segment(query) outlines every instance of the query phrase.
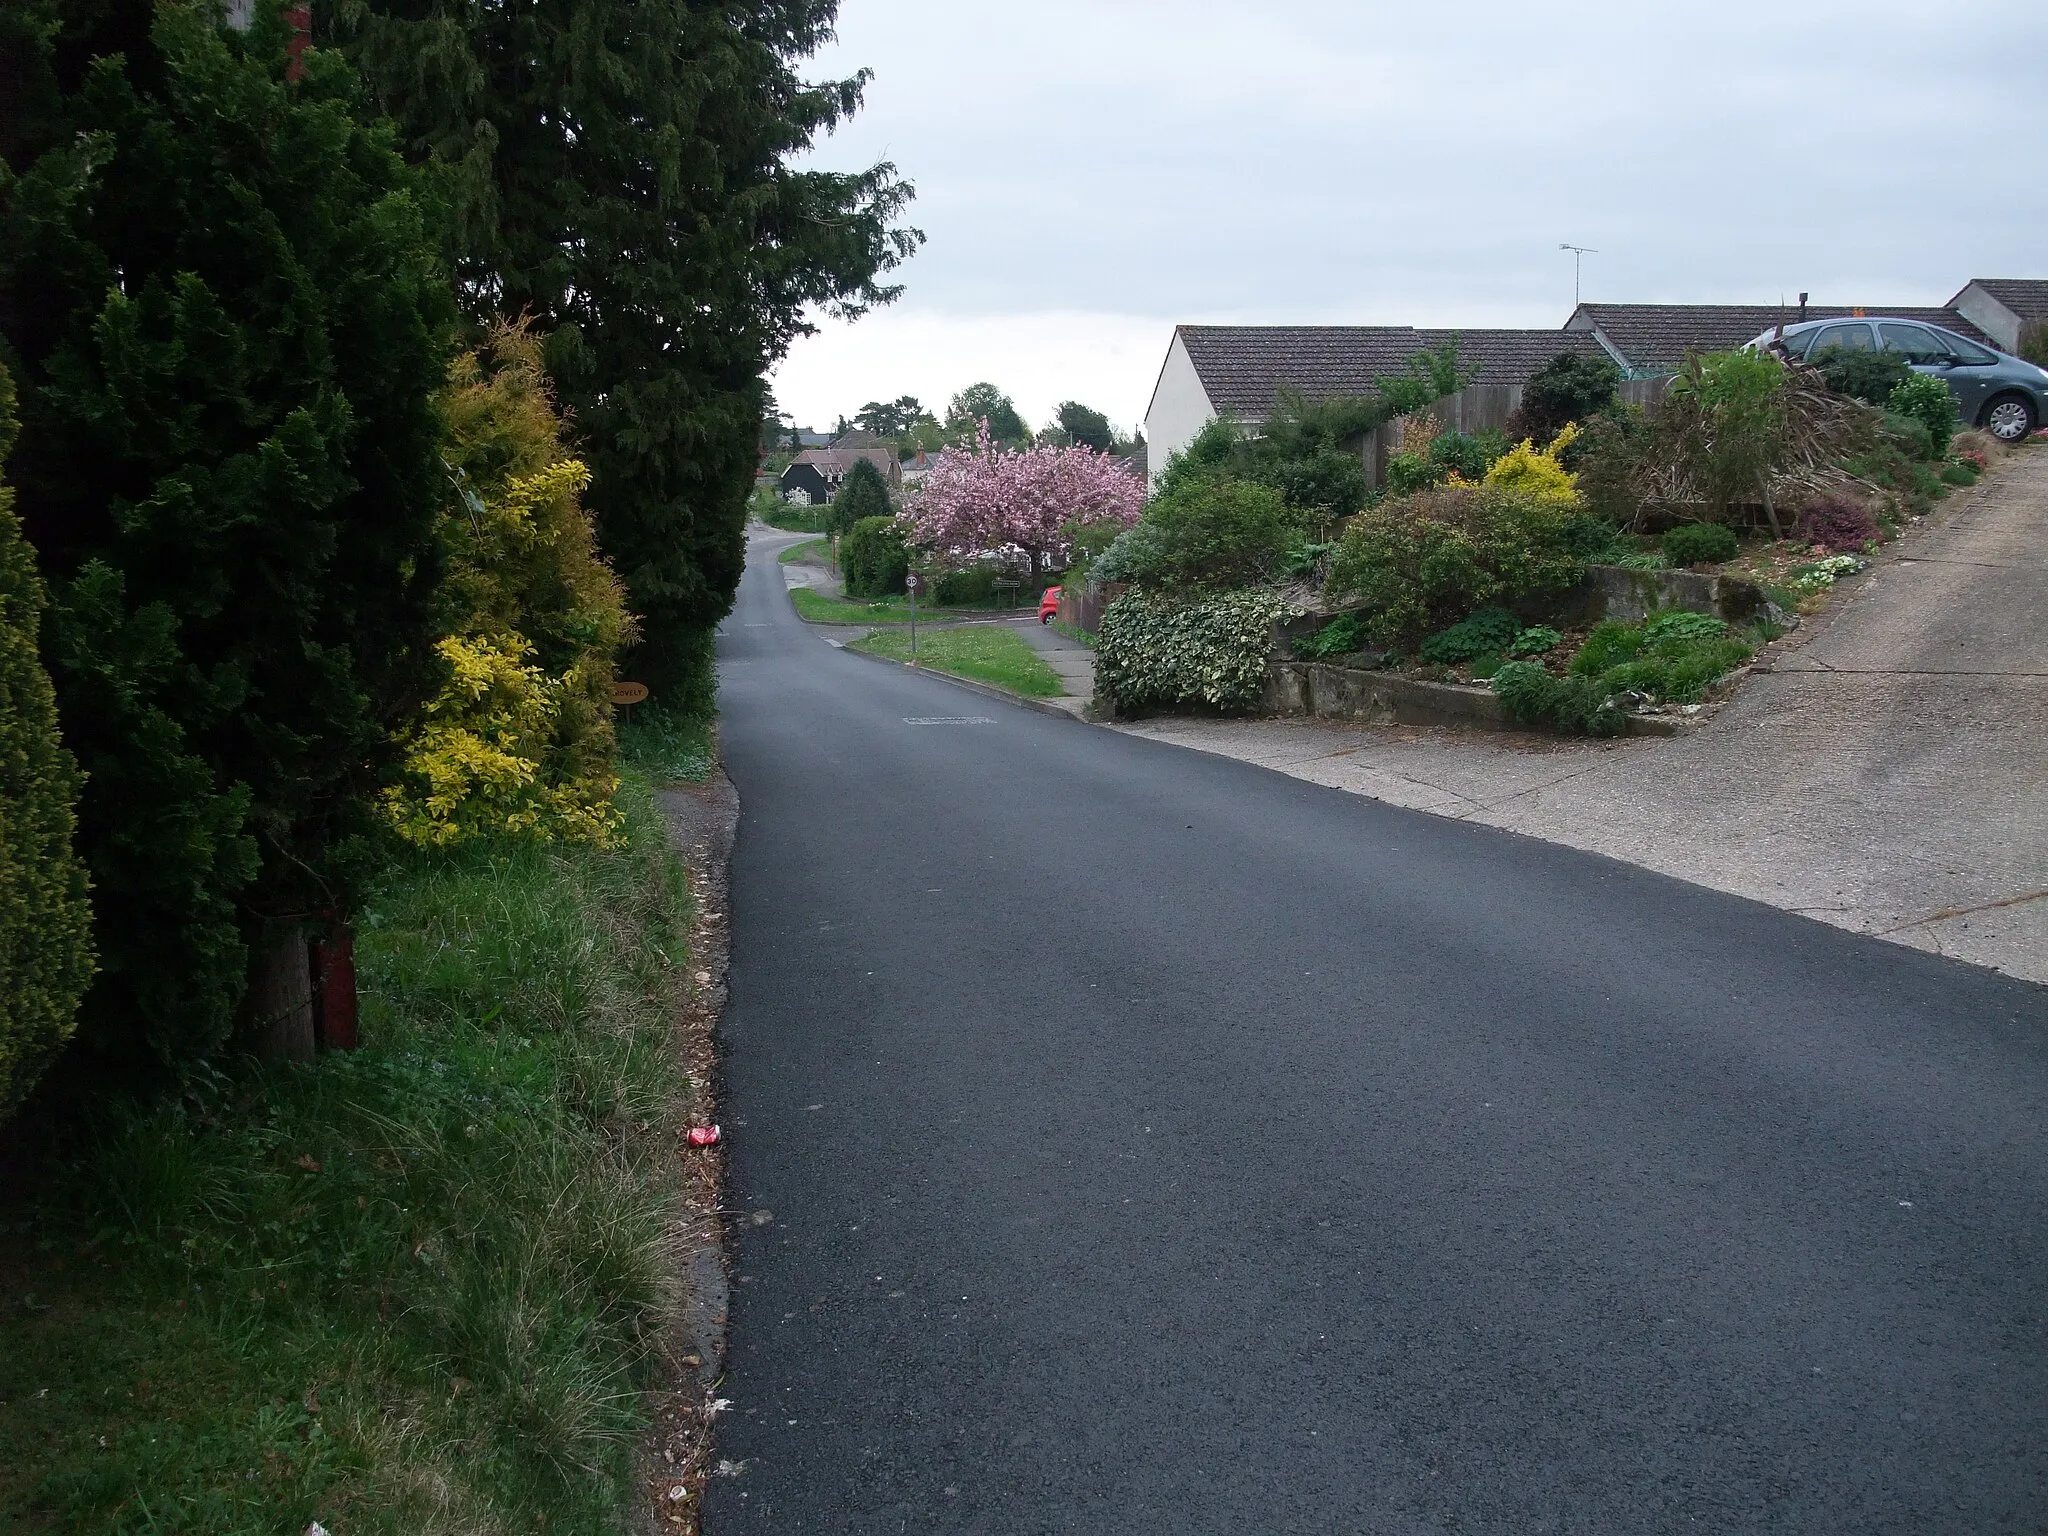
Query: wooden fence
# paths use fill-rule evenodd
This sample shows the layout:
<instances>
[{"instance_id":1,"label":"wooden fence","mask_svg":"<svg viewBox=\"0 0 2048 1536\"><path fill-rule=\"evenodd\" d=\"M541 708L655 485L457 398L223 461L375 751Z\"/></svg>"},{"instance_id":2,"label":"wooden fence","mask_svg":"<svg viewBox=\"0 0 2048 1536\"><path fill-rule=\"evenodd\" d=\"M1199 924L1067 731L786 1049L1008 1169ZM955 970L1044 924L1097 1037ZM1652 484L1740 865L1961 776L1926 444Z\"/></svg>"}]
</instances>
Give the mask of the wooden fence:
<instances>
[{"instance_id":1,"label":"wooden fence","mask_svg":"<svg viewBox=\"0 0 2048 1536\"><path fill-rule=\"evenodd\" d=\"M1436 401L1424 410L1445 430L1470 434L1503 428L1522 399L1524 388L1521 384L1493 385L1481 384ZM1388 421L1365 438L1362 455L1368 484L1376 489L1385 484L1387 458L1399 449L1407 416ZM1621 399L1647 409L1661 400L1671 376L1624 380L1617 386Z\"/></svg>"}]
</instances>

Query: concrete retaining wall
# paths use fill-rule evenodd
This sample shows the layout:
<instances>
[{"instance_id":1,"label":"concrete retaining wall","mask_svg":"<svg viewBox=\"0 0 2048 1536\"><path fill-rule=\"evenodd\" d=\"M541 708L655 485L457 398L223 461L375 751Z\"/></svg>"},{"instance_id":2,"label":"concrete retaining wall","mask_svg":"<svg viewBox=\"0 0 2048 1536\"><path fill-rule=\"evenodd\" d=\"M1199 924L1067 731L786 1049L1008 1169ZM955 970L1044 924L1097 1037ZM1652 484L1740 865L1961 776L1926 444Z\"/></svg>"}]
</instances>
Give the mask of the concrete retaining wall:
<instances>
[{"instance_id":1,"label":"concrete retaining wall","mask_svg":"<svg viewBox=\"0 0 2048 1536\"><path fill-rule=\"evenodd\" d=\"M1317 662L1275 662L1268 668L1261 710L1270 714L1290 714L1419 725L1461 725L1504 728L1509 724L1499 701L1489 688L1435 683L1384 672L1362 670Z\"/></svg>"}]
</instances>

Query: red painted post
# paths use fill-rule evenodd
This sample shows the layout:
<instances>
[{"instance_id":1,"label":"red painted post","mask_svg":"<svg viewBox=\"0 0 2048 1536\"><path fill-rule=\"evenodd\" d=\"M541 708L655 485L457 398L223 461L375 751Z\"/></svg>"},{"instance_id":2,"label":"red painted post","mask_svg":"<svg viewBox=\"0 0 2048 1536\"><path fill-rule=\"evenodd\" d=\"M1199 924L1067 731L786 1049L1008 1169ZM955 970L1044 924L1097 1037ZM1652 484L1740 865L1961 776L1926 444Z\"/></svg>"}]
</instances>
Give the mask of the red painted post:
<instances>
[{"instance_id":1,"label":"red painted post","mask_svg":"<svg viewBox=\"0 0 2048 1536\"><path fill-rule=\"evenodd\" d=\"M287 80L295 82L303 75L303 55L311 45L311 27L310 4L302 3L288 6L283 13L289 32L287 43L288 59Z\"/></svg>"},{"instance_id":2,"label":"red painted post","mask_svg":"<svg viewBox=\"0 0 2048 1536\"><path fill-rule=\"evenodd\" d=\"M312 944L314 1022L317 1046L322 1050L352 1050L358 1046L358 1002L351 924L330 912L321 935Z\"/></svg>"}]
</instances>

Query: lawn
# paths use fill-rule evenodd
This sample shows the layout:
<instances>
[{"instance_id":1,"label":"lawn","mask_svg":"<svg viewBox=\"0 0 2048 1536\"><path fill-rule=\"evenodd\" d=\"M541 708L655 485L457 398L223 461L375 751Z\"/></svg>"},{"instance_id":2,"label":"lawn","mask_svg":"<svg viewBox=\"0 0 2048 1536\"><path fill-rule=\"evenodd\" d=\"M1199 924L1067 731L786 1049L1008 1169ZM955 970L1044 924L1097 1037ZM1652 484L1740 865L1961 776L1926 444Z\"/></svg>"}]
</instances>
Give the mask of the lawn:
<instances>
[{"instance_id":1,"label":"lawn","mask_svg":"<svg viewBox=\"0 0 2048 1536\"><path fill-rule=\"evenodd\" d=\"M790 588L790 597L801 619L813 623L875 625L909 624L911 616L906 598L892 597L874 601L830 597L806 587ZM917 617L922 621L947 616L920 603Z\"/></svg>"},{"instance_id":2,"label":"lawn","mask_svg":"<svg viewBox=\"0 0 2048 1536\"><path fill-rule=\"evenodd\" d=\"M986 624L939 628L918 633L917 658L922 666L993 685L1021 695L1042 698L1059 696L1065 692L1060 678L1030 646L1011 630L1000 625ZM893 631L871 635L853 643L853 648L895 660L906 661L910 658L910 636L906 633Z\"/></svg>"},{"instance_id":3,"label":"lawn","mask_svg":"<svg viewBox=\"0 0 2048 1536\"><path fill-rule=\"evenodd\" d=\"M785 550L777 557L781 564L806 563L828 563L830 556L830 540L821 538L802 542Z\"/></svg>"},{"instance_id":4,"label":"lawn","mask_svg":"<svg viewBox=\"0 0 2048 1536\"><path fill-rule=\"evenodd\" d=\"M313 1521L345 1534L622 1530L665 1290L664 1233L674 1207L675 1005L687 934L688 888L641 770L621 790L627 830L619 848L503 844L410 860L376 889L358 927L364 1047L296 1069L234 1065L188 1080L181 1095L103 1113L43 1163L33 1205L6 1211L0 1241L0 1529L16 1532L304 1533ZM669 730L660 749L699 761L708 735Z\"/></svg>"}]
</instances>

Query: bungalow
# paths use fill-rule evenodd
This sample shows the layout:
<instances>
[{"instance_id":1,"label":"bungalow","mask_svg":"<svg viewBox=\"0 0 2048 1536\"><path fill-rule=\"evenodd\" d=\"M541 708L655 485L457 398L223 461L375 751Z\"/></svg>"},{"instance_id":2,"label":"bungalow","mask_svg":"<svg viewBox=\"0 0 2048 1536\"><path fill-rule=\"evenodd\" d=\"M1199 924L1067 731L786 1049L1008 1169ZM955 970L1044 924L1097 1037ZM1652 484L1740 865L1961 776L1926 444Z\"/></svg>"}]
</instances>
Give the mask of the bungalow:
<instances>
[{"instance_id":1,"label":"bungalow","mask_svg":"<svg viewBox=\"0 0 2048 1536\"><path fill-rule=\"evenodd\" d=\"M1461 365L1474 372L1476 384L1520 385L1561 353L1600 354L1598 338L1582 332L1550 330L1460 330L1335 326L1290 327L1177 325L1144 421L1151 478L1209 422L1221 416L1254 422L1264 418L1282 387L1314 398L1371 393L1378 378L1405 374L1412 357L1455 339Z\"/></svg>"},{"instance_id":2,"label":"bungalow","mask_svg":"<svg viewBox=\"0 0 2048 1536\"><path fill-rule=\"evenodd\" d=\"M1970 320L1994 345L2010 353L2018 353L2022 329L2048 327L2048 280L1998 279L1973 279L1950 302L1950 308Z\"/></svg>"},{"instance_id":3,"label":"bungalow","mask_svg":"<svg viewBox=\"0 0 2048 1536\"><path fill-rule=\"evenodd\" d=\"M1890 315L1935 324L1972 339L1993 339L1958 308L1868 305L1852 306L1795 305L1709 305L1581 303L1566 323L1566 330L1591 336L1629 377L1644 377L1673 372L1690 352L1722 351L1739 347L1778 325L1865 313Z\"/></svg>"},{"instance_id":4,"label":"bungalow","mask_svg":"<svg viewBox=\"0 0 2048 1536\"><path fill-rule=\"evenodd\" d=\"M808 449L798 455L777 480L777 492L785 502L822 506L830 503L845 475L857 461L864 459L876 466L892 490L900 490L902 482L897 456L891 449L880 447Z\"/></svg>"}]
</instances>

